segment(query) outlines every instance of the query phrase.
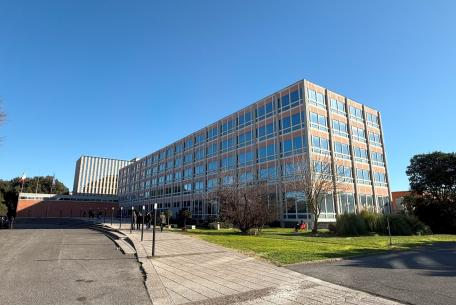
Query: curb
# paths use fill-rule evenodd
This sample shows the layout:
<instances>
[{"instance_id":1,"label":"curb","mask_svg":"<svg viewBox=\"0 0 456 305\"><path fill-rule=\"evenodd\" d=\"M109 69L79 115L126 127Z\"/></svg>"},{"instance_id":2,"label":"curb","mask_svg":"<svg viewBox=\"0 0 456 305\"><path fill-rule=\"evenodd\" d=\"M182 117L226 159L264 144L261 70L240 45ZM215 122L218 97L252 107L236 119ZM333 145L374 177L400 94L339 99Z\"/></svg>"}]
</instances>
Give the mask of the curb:
<instances>
[{"instance_id":1,"label":"curb","mask_svg":"<svg viewBox=\"0 0 456 305\"><path fill-rule=\"evenodd\" d=\"M123 233L111 228L105 226L99 225L93 225L89 227L94 230L98 231L102 233L113 241L124 255L134 255L136 254L136 250L133 242L125 235Z\"/></svg>"}]
</instances>

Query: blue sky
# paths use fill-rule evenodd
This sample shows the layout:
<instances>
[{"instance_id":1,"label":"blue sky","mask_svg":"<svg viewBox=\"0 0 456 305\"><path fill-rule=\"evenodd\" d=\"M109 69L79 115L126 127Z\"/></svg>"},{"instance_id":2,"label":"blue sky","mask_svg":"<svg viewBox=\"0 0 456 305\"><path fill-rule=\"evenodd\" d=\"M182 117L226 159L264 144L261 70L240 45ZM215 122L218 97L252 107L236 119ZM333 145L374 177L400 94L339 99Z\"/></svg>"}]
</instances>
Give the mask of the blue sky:
<instances>
[{"instance_id":1,"label":"blue sky","mask_svg":"<svg viewBox=\"0 0 456 305\"><path fill-rule=\"evenodd\" d=\"M9 119L0 129L0 178L9 179L26 172L28 176L53 174L71 188L73 183L75 161L83 154L124 159L143 156L300 79L307 79L380 110L382 114L392 190L408 189L408 182L404 171L413 154L437 150L456 151L456 55L456 1L216 1L135 1L67 0L45 1L0 0L0 99Z\"/></svg>"}]
</instances>

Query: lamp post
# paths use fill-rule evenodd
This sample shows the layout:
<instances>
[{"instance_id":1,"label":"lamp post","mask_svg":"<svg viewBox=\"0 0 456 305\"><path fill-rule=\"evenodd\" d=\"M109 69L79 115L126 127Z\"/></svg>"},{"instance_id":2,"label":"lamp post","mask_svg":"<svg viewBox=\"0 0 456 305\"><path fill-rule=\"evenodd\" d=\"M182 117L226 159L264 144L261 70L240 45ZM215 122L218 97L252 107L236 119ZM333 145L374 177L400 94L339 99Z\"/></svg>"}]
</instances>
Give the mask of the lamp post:
<instances>
[{"instance_id":1,"label":"lamp post","mask_svg":"<svg viewBox=\"0 0 456 305\"><path fill-rule=\"evenodd\" d=\"M111 228L113 225L113 219L114 207L112 207L111 218Z\"/></svg>"},{"instance_id":2,"label":"lamp post","mask_svg":"<svg viewBox=\"0 0 456 305\"><path fill-rule=\"evenodd\" d=\"M143 241L144 224L144 219L145 209L145 205L143 205L142 208L142 218L141 233L141 241Z\"/></svg>"},{"instance_id":3,"label":"lamp post","mask_svg":"<svg viewBox=\"0 0 456 305\"><path fill-rule=\"evenodd\" d=\"M130 235L132 232L133 227L134 223L133 225L133 220L134 206L132 206L131 209L131 220Z\"/></svg>"},{"instance_id":4,"label":"lamp post","mask_svg":"<svg viewBox=\"0 0 456 305\"><path fill-rule=\"evenodd\" d=\"M154 210L153 228L153 232L152 249L152 256L155 256L155 242L156 224L156 220L157 210L158 204L156 203L155 202L153 206Z\"/></svg>"},{"instance_id":5,"label":"lamp post","mask_svg":"<svg viewBox=\"0 0 456 305\"><path fill-rule=\"evenodd\" d=\"M120 207L121 212L120 213L120 222L119 229L121 229L122 221L122 219L123 207Z\"/></svg>"},{"instance_id":6,"label":"lamp post","mask_svg":"<svg viewBox=\"0 0 456 305\"><path fill-rule=\"evenodd\" d=\"M388 229L389 241L389 245L391 248L392 244L392 240L391 231L390 225L389 216L388 214L391 214L391 207L389 207L389 213L385 213L386 215L387 225ZM389 203L387 203L383 206L388 207Z\"/></svg>"}]
</instances>

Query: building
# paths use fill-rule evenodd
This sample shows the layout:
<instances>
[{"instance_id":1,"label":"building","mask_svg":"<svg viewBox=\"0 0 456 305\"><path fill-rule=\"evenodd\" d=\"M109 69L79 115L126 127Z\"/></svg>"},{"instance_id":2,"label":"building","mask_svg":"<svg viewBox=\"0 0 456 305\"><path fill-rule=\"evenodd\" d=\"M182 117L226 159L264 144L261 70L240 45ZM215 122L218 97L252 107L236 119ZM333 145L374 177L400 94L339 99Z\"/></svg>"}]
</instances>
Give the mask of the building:
<instances>
[{"instance_id":1,"label":"building","mask_svg":"<svg viewBox=\"0 0 456 305\"><path fill-rule=\"evenodd\" d=\"M149 205L156 202L160 209L170 209L174 212L181 209L191 209L194 218L205 218L217 215L218 209L217 203L209 199L208 192L215 190L219 184L230 184L239 186L255 179L267 180L270 191L270 201L282 207L281 222L310 219L302 194L287 190L287 180L294 178L289 173L297 157L308 154L309 160L319 155L330 156L333 172L344 177L348 189L343 193L328 194L323 200L320 221L334 222L337 213L354 212L367 209L379 212L390 202L390 193L383 133L380 113L376 110L310 82L303 80L293 84L175 142L121 169L119 173L119 202L121 206Z\"/></svg>"},{"instance_id":2,"label":"building","mask_svg":"<svg viewBox=\"0 0 456 305\"><path fill-rule=\"evenodd\" d=\"M412 192L410 191L398 191L394 192L391 192L392 200L392 207L395 212L399 212L404 210L405 208L403 204L404 197L407 196L412 195Z\"/></svg>"},{"instance_id":3,"label":"building","mask_svg":"<svg viewBox=\"0 0 456 305\"><path fill-rule=\"evenodd\" d=\"M118 179L118 174L120 169L133 161L120 160L98 157L86 156L82 156L76 161L75 175L73 189L73 194L88 194L111 195L117 195Z\"/></svg>"},{"instance_id":4,"label":"building","mask_svg":"<svg viewBox=\"0 0 456 305\"><path fill-rule=\"evenodd\" d=\"M95 217L99 215L103 217L117 217L119 213L119 205L117 200L117 196L83 195L66 195L48 194L26 193L20 193L18 198L17 211L17 217L89 217L91 211Z\"/></svg>"}]
</instances>

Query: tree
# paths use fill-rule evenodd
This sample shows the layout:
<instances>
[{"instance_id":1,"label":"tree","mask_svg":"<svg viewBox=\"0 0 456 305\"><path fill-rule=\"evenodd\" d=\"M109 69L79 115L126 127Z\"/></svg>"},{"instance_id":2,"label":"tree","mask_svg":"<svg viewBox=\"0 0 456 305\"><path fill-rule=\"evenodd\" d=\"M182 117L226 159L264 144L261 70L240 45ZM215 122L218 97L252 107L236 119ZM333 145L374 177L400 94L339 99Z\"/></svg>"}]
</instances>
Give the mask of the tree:
<instances>
[{"instance_id":1,"label":"tree","mask_svg":"<svg viewBox=\"0 0 456 305\"><path fill-rule=\"evenodd\" d=\"M456 153L433 152L433 153L415 155L411 160L406 172L409 178L412 195L404 197L404 204L408 212L412 213L429 226L434 233L456 233Z\"/></svg>"},{"instance_id":2,"label":"tree","mask_svg":"<svg viewBox=\"0 0 456 305\"><path fill-rule=\"evenodd\" d=\"M308 212L309 210L313 217L313 224L312 233L318 233L318 223L322 207L321 202L327 194L333 193L337 193L344 190L345 186L343 178L338 175L333 175L332 164L329 156L316 155L310 160L307 154L295 161L293 168L288 169L287 176L292 176L286 187L296 192L301 192L304 196L307 206Z\"/></svg>"},{"instance_id":3,"label":"tree","mask_svg":"<svg viewBox=\"0 0 456 305\"><path fill-rule=\"evenodd\" d=\"M259 233L264 226L264 225L277 219L277 205L269 205L267 184L263 182L254 182L246 185L241 185L237 187L233 185L220 187L216 192L216 198L220 205L220 213L222 218L227 221L233 223L243 234L248 233L251 229L256 228Z\"/></svg>"},{"instance_id":4,"label":"tree","mask_svg":"<svg viewBox=\"0 0 456 305\"><path fill-rule=\"evenodd\" d=\"M192 218L192 214L190 210L186 209L182 210L181 209L180 215L183 219L183 230L186 231L187 219L191 219Z\"/></svg>"},{"instance_id":5,"label":"tree","mask_svg":"<svg viewBox=\"0 0 456 305\"><path fill-rule=\"evenodd\" d=\"M432 152L434 153L416 155L410 160L410 164L407 168L406 173L409 177L411 190L424 198L435 200L441 203L446 202L452 202L456 201L456 154L454 153Z\"/></svg>"}]
</instances>

